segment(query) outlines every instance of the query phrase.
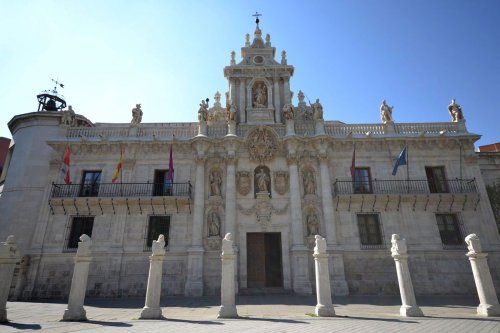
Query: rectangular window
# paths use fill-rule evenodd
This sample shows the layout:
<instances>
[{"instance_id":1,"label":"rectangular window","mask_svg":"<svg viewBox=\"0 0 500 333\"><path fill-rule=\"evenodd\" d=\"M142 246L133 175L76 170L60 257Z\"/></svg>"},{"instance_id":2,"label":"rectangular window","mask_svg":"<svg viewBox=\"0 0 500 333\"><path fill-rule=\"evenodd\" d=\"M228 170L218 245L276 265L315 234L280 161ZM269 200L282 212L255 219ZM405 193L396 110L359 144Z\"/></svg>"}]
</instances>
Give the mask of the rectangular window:
<instances>
[{"instance_id":1,"label":"rectangular window","mask_svg":"<svg viewBox=\"0 0 500 333\"><path fill-rule=\"evenodd\" d=\"M98 196L101 176L101 170L97 171L84 171L83 173L82 180L80 188L80 197L94 197Z\"/></svg>"},{"instance_id":2,"label":"rectangular window","mask_svg":"<svg viewBox=\"0 0 500 333\"><path fill-rule=\"evenodd\" d=\"M440 166L441 167L425 167L426 174L430 192L433 193L445 193L449 192L445 175L444 167Z\"/></svg>"},{"instance_id":3,"label":"rectangular window","mask_svg":"<svg viewBox=\"0 0 500 333\"><path fill-rule=\"evenodd\" d=\"M168 178L168 170L155 170L154 178L153 191L153 196L171 196L172 194L172 183L169 183Z\"/></svg>"},{"instance_id":4,"label":"rectangular window","mask_svg":"<svg viewBox=\"0 0 500 333\"><path fill-rule=\"evenodd\" d=\"M366 167L356 167L355 169L353 186L354 192L355 194L372 193L371 177L370 168Z\"/></svg>"},{"instance_id":5,"label":"rectangular window","mask_svg":"<svg viewBox=\"0 0 500 333\"><path fill-rule=\"evenodd\" d=\"M79 239L81 235L85 234L92 238L92 232L94 220L94 217L86 216L77 216L72 218L70 229L68 237L67 248L70 249L76 249L78 246Z\"/></svg>"},{"instance_id":6,"label":"rectangular window","mask_svg":"<svg viewBox=\"0 0 500 333\"><path fill-rule=\"evenodd\" d=\"M168 244L169 236L170 220L170 216L149 216L148 226L146 244L146 250L150 249L152 245L153 240L157 240L160 234L163 234L165 239L165 246L169 245Z\"/></svg>"},{"instance_id":7,"label":"rectangular window","mask_svg":"<svg viewBox=\"0 0 500 333\"><path fill-rule=\"evenodd\" d=\"M443 245L463 245L464 243L456 214L436 214L436 218L440 235Z\"/></svg>"},{"instance_id":8,"label":"rectangular window","mask_svg":"<svg viewBox=\"0 0 500 333\"><path fill-rule=\"evenodd\" d=\"M369 246L374 245L383 245L381 229L379 218L378 214L358 214L357 217L359 233L360 237L361 245L365 245Z\"/></svg>"}]
</instances>

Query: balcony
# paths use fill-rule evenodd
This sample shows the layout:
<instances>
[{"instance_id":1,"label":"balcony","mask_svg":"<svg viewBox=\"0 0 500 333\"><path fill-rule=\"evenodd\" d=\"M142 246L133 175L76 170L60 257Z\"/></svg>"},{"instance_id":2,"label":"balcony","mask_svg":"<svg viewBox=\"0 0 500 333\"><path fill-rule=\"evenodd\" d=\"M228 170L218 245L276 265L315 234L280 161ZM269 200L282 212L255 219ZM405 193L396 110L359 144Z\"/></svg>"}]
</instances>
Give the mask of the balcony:
<instances>
[{"instance_id":1,"label":"balcony","mask_svg":"<svg viewBox=\"0 0 500 333\"><path fill-rule=\"evenodd\" d=\"M366 181L336 180L333 185L333 195L336 201L336 210L375 211L400 210L401 203L410 202L413 211L417 210L424 210L445 211L477 209L480 198L477 189L475 179L453 179L431 182L427 180L375 180Z\"/></svg>"},{"instance_id":2,"label":"balcony","mask_svg":"<svg viewBox=\"0 0 500 333\"><path fill-rule=\"evenodd\" d=\"M104 215L105 213L116 214L125 208L126 214L141 214L164 215L176 212L191 212L192 186L190 182L165 184L153 183L111 183L89 184L52 184L51 194L49 204L52 214L91 215Z\"/></svg>"}]
</instances>

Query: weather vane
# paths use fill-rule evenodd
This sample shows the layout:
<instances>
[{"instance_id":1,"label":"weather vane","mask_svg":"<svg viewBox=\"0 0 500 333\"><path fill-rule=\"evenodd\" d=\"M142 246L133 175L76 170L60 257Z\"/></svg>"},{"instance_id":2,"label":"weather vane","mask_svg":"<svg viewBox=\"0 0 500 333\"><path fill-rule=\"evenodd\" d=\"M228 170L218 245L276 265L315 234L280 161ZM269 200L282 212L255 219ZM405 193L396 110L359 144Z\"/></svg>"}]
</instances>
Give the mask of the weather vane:
<instances>
[{"instance_id":1,"label":"weather vane","mask_svg":"<svg viewBox=\"0 0 500 333\"><path fill-rule=\"evenodd\" d=\"M255 19L256 24L260 24L258 23L260 22L259 17L263 15L261 14L256 11L255 14L251 15L254 17L256 17L256 21Z\"/></svg>"},{"instance_id":2,"label":"weather vane","mask_svg":"<svg viewBox=\"0 0 500 333\"><path fill-rule=\"evenodd\" d=\"M64 88L64 84L58 81L58 78L57 80L51 79L55 84L56 86L54 87L54 91L58 91L56 90L57 86L61 86L59 87Z\"/></svg>"}]
</instances>

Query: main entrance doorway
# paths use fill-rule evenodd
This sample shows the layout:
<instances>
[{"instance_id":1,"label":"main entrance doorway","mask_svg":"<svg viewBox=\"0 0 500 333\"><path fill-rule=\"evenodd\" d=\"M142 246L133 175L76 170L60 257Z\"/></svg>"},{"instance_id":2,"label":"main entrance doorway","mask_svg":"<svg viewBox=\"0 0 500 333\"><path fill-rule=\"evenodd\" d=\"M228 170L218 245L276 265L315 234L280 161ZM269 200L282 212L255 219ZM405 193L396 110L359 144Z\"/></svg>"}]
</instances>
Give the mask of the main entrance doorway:
<instances>
[{"instance_id":1,"label":"main entrance doorway","mask_svg":"<svg viewBox=\"0 0 500 333\"><path fill-rule=\"evenodd\" d=\"M247 284L248 288L279 287L283 287L282 263L281 240L281 233L247 233Z\"/></svg>"}]
</instances>

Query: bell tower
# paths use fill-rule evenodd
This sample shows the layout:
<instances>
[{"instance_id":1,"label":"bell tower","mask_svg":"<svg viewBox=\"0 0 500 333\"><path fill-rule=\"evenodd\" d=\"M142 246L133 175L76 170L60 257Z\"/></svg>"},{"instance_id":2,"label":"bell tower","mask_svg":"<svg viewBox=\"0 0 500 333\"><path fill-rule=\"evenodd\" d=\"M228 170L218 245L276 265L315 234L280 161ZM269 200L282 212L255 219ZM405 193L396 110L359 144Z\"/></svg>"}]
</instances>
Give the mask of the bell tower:
<instances>
[{"instance_id":1,"label":"bell tower","mask_svg":"<svg viewBox=\"0 0 500 333\"><path fill-rule=\"evenodd\" d=\"M294 72L294 67L287 64L286 52L282 50L280 63L275 60L276 48L271 46L271 38L269 34L262 38L262 32L259 26L259 18L260 14L256 13L256 25L252 43L250 39L250 35L246 34L245 46L241 48L241 61L237 63L235 57L236 52L232 51L230 65L224 68L224 76L229 80L229 98L231 103L238 108L237 123L260 124L270 124L283 122L281 111L283 105L291 102L290 80Z\"/></svg>"}]
</instances>

